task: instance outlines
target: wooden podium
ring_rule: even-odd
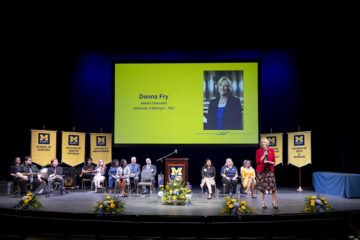
[[[165,158],[165,184],[171,179],[175,177],[176,176],[180,176],[183,178],[183,182],[188,182],[188,158]]]

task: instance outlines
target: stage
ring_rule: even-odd
[[[143,195],[131,194],[127,197],[118,197],[125,202],[125,210],[124,215],[156,215],[160,216],[164,215],[169,216],[217,216],[221,215],[221,211],[224,200],[221,194],[217,197],[208,200],[205,195],[201,199],[201,194],[199,189],[195,189],[192,197],[191,206],[179,206],[159,205],[157,202],[157,193]],[[59,212],[70,213],[93,213],[93,208],[105,195],[105,193],[97,193],[89,191],[70,191],[69,193],[62,196],[55,192],[50,198],[46,198],[44,195],[40,195],[40,200],[43,206],[39,211]],[[256,215],[264,215],[293,214],[302,213],[304,209],[304,200],[305,196],[309,196],[318,195],[313,191],[306,190],[302,192],[298,192],[295,188],[279,188],[277,197],[279,209],[272,209],[272,203],[271,194],[265,195],[266,204],[268,207],[266,210],[262,209],[260,195],[258,194],[254,200],[248,195],[239,199],[246,201],[248,205],[254,208]],[[328,195],[320,195],[325,197],[329,203],[333,205],[336,210],[341,211],[347,211],[360,210],[360,199],[345,199]],[[13,208],[18,201],[20,197],[19,195],[4,195],[0,197],[0,208]],[[114,193],[110,195],[116,196]]]
[[[196,236],[202,238],[211,236],[252,237],[280,236],[284,237],[295,236],[307,236],[307,234],[314,234],[314,228],[321,237],[343,235],[348,229],[348,221],[354,217],[358,218],[360,211],[360,199],[345,199],[328,195],[323,195],[336,210],[334,213],[304,214],[304,197],[317,195],[314,191],[308,190],[297,192],[295,188],[279,188],[277,197],[279,209],[273,209],[271,205],[271,194],[266,195],[267,210],[262,209],[260,195],[253,199],[249,196],[241,197],[249,205],[254,208],[255,214],[244,216],[229,216],[221,213],[224,200],[221,195],[210,200],[201,196],[200,189],[193,189],[192,206],[170,206],[158,205],[156,192],[151,195],[140,195],[132,194],[128,197],[122,198],[125,204],[125,213],[119,216],[103,215],[97,215],[93,213],[94,207],[106,194],[86,191],[75,191],[61,196],[55,193],[48,199],[42,194],[39,200],[42,204],[42,208],[38,210],[15,210],[14,207],[20,197],[19,195],[4,195],[0,197],[1,220],[5,220],[10,228],[3,228],[2,235],[13,233],[11,229],[20,223],[22,227],[29,227],[27,234],[46,236],[53,234],[61,236],[81,236],[86,235],[92,237],[108,234],[110,236],[145,237],[180,236],[185,237]],[[36,226],[43,226],[49,223],[54,223],[55,228],[33,227]],[[195,228],[199,230],[194,233],[186,229]],[[259,226],[265,231],[256,230]]]

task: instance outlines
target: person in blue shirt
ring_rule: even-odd
[[[119,167],[119,160],[115,159],[113,160],[112,161],[111,166],[108,172],[108,179],[109,193],[115,193],[115,186],[117,178],[116,176],[118,167]]]
[[[236,196],[236,192],[238,180],[238,171],[236,167],[235,167],[231,158],[227,158],[226,161],[225,165],[222,168],[220,173],[221,175],[223,184],[226,184],[225,189],[225,193],[227,196],[230,192],[231,187],[232,189],[232,194]]]

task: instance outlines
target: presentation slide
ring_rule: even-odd
[[[258,62],[171,63],[114,63],[114,144],[258,144]]]

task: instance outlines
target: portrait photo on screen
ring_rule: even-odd
[[[243,96],[244,96],[243,81],[243,73],[242,69],[237,71],[204,71],[203,104],[203,130],[243,130],[243,105],[244,101]]]

